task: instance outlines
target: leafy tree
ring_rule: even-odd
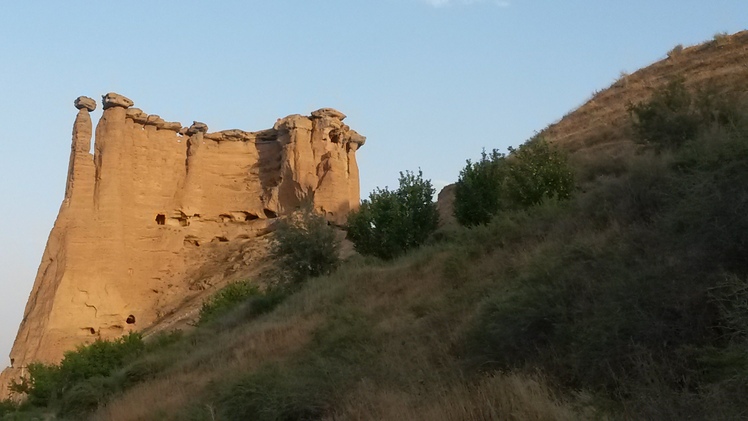
[[[363,201],[359,210],[348,215],[348,236],[354,244],[356,250],[361,254],[372,255],[385,259],[391,259],[401,255],[407,250],[420,246],[438,226],[438,213],[433,197],[435,191],[430,180],[424,180],[420,169],[417,174],[409,171],[400,174],[398,190],[393,191],[377,188],[370,194],[369,199]]]
[[[573,172],[565,156],[540,137],[534,137],[518,148],[509,148],[509,155],[500,154],[497,150],[493,150],[490,155],[483,152],[480,160],[474,163],[468,160],[466,166],[461,172],[456,186],[455,197],[455,215],[459,223],[466,226],[485,224],[501,211],[509,209],[525,209],[536,205],[544,200],[553,198],[565,200],[570,198],[574,185]]]
[[[509,147],[510,153],[506,170],[506,176],[504,190],[511,206],[517,208],[526,208],[537,205],[546,199],[553,199],[566,200],[570,198],[574,187],[574,179],[573,172],[565,156],[557,150],[553,149],[549,143],[540,137],[535,137],[516,149]]]
[[[468,160],[466,166],[460,173],[455,192],[454,215],[459,223],[466,226],[478,225],[487,223],[501,209],[501,189],[505,173],[505,156],[494,149],[489,155],[483,150],[480,160],[474,163]]]
[[[340,242],[334,230],[323,216],[317,213],[309,206],[305,206],[298,212],[287,219],[279,220],[271,246],[271,254],[280,262],[280,266],[285,270],[292,282],[296,283],[301,282],[309,278],[331,273],[338,266]]]

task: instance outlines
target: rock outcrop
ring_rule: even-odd
[[[96,127],[94,153],[90,154],[93,131],[90,113],[97,105],[91,98],[81,97],[74,102],[79,110],[75,120],[65,196],[45,250],[10,357],[11,366],[0,375],[0,398],[8,397],[7,382],[22,375],[29,362],[58,362],[66,351],[99,338],[109,339],[152,326],[176,311],[180,305],[203,289],[190,279],[200,265],[229,249],[240,257],[237,264],[252,265],[253,258],[242,244],[261,243],[260,237],[272,230],[273,218],[292,212],[307,200],[333,223],[342,223],[349,211],[359,205],[359,177],[355,154],[366,139],[343,123],[345,115],[331,108],[314,111],[310,117],[294,115],[278,120],[272,129],[255,132],[231,130],[210,133],[206,124],[195,121],[188,129],[132,107],[134,102],[121,95],[110,93],[103,96],[103,114]]]

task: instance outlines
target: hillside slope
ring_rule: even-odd
[[[682,52],[684,70],[708,66],[710,71],[677,72],[673,64],[661,63],[640,72],[660,88],[651,90],[643,85],[629,91],[606,90],[604,105],[588,103],[547,130],[547,136],[570,151],[578,188],[570,201],[550,200],[530,208],[503,210],[490,223],[469,229],[452,225],[443,226],[425,246],[391,262],[355,255],[331,275],[310,279],[272,311],[260,315],[250,299],[226,315],[147,352],[106,376],[84,379],[36,414],[56,414],[61,419],[124,420],[590,420],[602,419],[739,420],[748,418],[748,308],[748,244],[744,233],[748,232],[748,96],[740,94],[746,74],[733,60],[746,52],[748,37],[742,32],[724,44],[693,47]],[[634,140],[633,122],[627,117],[626,102],[648,101],[647,93],[660,93],[668,78],[677,73],[684,77],[697,105],[706,75],[728,94],[730,119],[713,118],[709,113],[684,115],[698,120],[698,133],[674,147]],[[711,53],[723,60],[729,71],[701,61]]]
[[[748,87],[748,30],[731,35],[717,35],[714,40],[694,46],[683,48],[677,45],[664,59],[630,74],[624,74],[610,87],[594,94],[590,100],[541,132],[547,138],[571,152],[589,149],[616,150],[626,146],[631,140],[629,129],[628,103],[637,103],[646,99],[656,90],[675,78],[683,78],[688,87],[694,89],[709,86],[721,91],[738,90],[746,91]]]

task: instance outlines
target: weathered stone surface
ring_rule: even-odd
[[[208,131],[208,127],[205,123],[194,121],[193,120],[193,124],[188,128],[186,134],[191,136],[192,135],[199,133],[205,133]]]
[[[79,96],[74,102],[75,107],[80,110],[85,108],[90,112],[95,111],[97,105],[95,100],[91,98],[83,96]]]
[[[439,214],[439,222],[440,226],[451,225],[457,223],[454,213],[454,205],[456,184],[451,184],[446,186],[438,193],[437,202],[437,207]]]
[[[128,98],[123,96],[119,94],[110,92],[102,96],[103,106],[104,110],[108,109],[112,107],[117,107],[128,108],[134,105],[133,101]]]
[[[74,123],[71,154],[65,197],[50,235],[11,355],[13,365],[0,376],[0,398],[6,397],[8,380],[19,377],[30,362],[58,362],[65,351],[98,338],[113,339],[133,330],[156,329],[187,313],[185,303],[195,303],[226,279],[228,268],[253,268],[265,249],[265,235],[272,229],[273,219],[293,212],[307,199],[333,223],[343,223],[348,212],[359,205],[359,186],[355,152],[364,139],[329,113],[316,118],[296,115],[280,119],[273,129],[254,132],[235,130],[207,133],[207,125],[196,122],[187,130],[135,108],[126,109],[133,102],[108,93],[105,97],[105,110],[96,127],[94,153],[90,153],[93,126],[87,108],[80,110]],[[235,258],[230,267],[209,266]]]
[[[179,122],[165,122],[161,125],[160,129],[165,130],[173,130],[171,131],[179,132],[182,128],[182,124]]]
[[[153,114],[147,117],[145,122],[144,124],[158,127],[162,127],[166,123],[164,119],[163,120],[160,116]]]
[[[131,119],[135,122],[141,124],[145,124],[148,118],[148,114],[144,112],[138,108],[128,108],[126,111],[126,117]]]
[[[331,108],[322,108],[311,113],[312,117],[316,118],[329,117],[341,120],[341,121],[345,119],[346,115],[339,111]]]

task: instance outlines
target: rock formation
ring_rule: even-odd
[[[188,129],[133,107],[133,100],[111,92],[103,97],[103,114],[96,127],[94,151],[91,155],[92,123],[89,113],[97,106],[92,98],[80,97],[74,103],[79,110],[73,126],[72,146],[65,196],[45,250],[10,357],[11,366],[0,375],[0,398],[8,397],[7,382],[24,374],[25,367],[32,362],[58,362],[66,351],[99,338],[109,339],[154,325],[196,292],[189,272],[233,243],[256,241],[271,229],[273,218],[291,212],[307,200],[333,223],[342,223],[348,212],[359,204],[359,179],[355,153],[366,139],[342,123],[346,115],[328,108],[313,112],[311,116],[292,115],[277,121],[273,128],[256,132],[229,130],[210,133],[206,124],[195,121]]]

